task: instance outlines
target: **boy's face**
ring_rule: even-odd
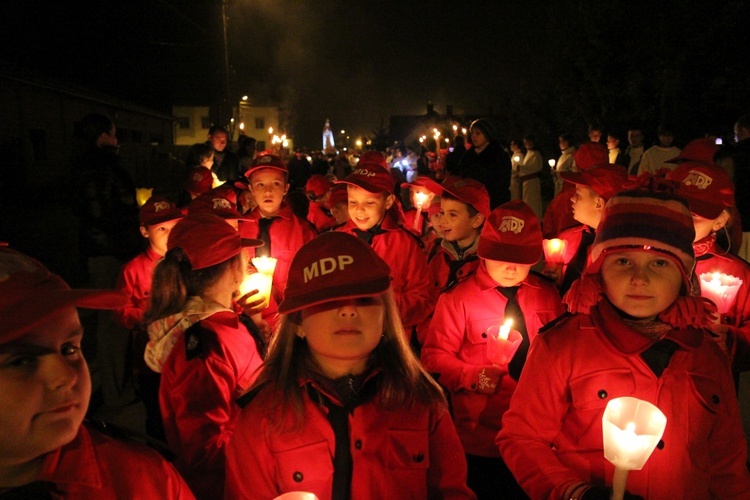
[[[654,318],[672,304],[678,296],[682,285],[683,278],[679,266],[672,260],[655,253],[640,251],[623,251],[605,256],[600,272],[605,293],[614,306],[629,315],[641,319]]]
[[[441,199],[440,228],[442,230],[444,239],[451,242],[456,242],[463,247],[467,246],[473,242],[478,235],[478,228],[481,227],[484,217],[480,214],[476,214],[473,218],[470,214],[467,205],[461,201],[444,198]]]
[[[141,234],[148,239],[151,247],[158,255],[163,256],[167,253],[167,244],[169,235],[172,229],[180,219],[175,219],[155,225],[145,226],[140,227]]]
[[[601,220],[601,215],[605,204],[603,198],[599,197],[596,192],[587,186],[580,185],[576,185],[576,192],[571,198],[573,214],[575,219],[583,224],[596,228]]]
[[[68,307],[18,339],[0,346],[0,416],[0,464],[20,464],[54,450],[72,441],[76,435],[86,413],[91,391],[91,383],[87,366],[80,349],[82,330],[75,307]]]
[[[488,273],[501,287],[510,287],[517,286],[526,279],[531,269],[532,265],[526,264],[519,264],[507,262],[483,259],[485,263]]]
[[[708,236],[713,232],[719,231],[721,229],[725,226],[729,218],[729,213],[725,210],[715,219],[706,219],[694,213],[692,215],[696,235],[694,241],[696,242]]]
[[[355,185],[347,185],[348,199],[349,215],[359,229],[364,231],[369,229],[381,222],[386,212],[392,205],[394,201],[393,195],[382,193],[372,193]]]
[[[264,216],[273,216],[277,214],[281,207],[283,199],[289,188],[283,173],[279,170],[266,168],[253,172],[250,179],[250,189],[261,213]]]
[[[339,224],[343,223],[349,220],[349,216],[347,204],[342,203],[338,203],[330,208],[331,215],[336,219],[336,223]]]

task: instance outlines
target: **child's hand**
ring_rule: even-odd
[[[491,394],[495,393],[502,377],[508,373],[507,368],[493,365],[482,368],[478,375],[477,392],[484,394]]]
[[[242,313],[249,317],[261,312],[266,307],[261,307],[264,302],[264,298],[259,294],[259,290],[255,289],[240,297],[236,301],[238,305],[242,308]]]
[[[732,340],[729,325],[719,324],[713,324],[709,328],[713,335],[712,338],[726,355],[731,358],[731,346]]]

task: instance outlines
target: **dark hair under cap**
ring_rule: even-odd
[[[488,141],[496,141],[498,138],[494,127],[490,121],[484,118],[479,119],[475,120],[471,123],[470,128],[472,130],[476,128],[479,129]]]

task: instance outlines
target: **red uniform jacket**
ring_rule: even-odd
[[[176,465],[198,498],[221,498],[224,476],[225,448],[234,430],[235,422],[240,410],[234,400],[251,386],[262,363],[253,339],[235,313],[219,312],[195,324],[177,342],[162,368],[159,397],[168,445],[177,455]]]
[[[560,233],[564,230],[582,224],[574,218],[573,214],[571,198],[576,193],[575,184],[565,181],[562,191],[555,196],[549,204],[546,209],[543,217],[542,226],[544,238],[558,238]]]
[[[337,223],[336,219],[331,215],[326,213],[320,205],[320,204],[310,201],[307,219],[311,224],[313,224],[319,233],[327,231],[334,227]]]
[[[676,349],[660,377],[656,376],[639,354],[656,342],[625,325],[607,300],[603,298],[589,315],[572,315],[541,334],[531,346],[526,365],[497,441],[502,456],[518,482],[531,498],[561,498],[579,483],[611,484],[614,468],[603,456],[602,416],[607,403],[613,398],[628,396],[645,400],[657,406],[666,415],[667,425],[660,444],[640,471],[629,471],[626,491],[651,499],[682,498],[750,498],[750,478],[746,469],[746,446],[727,357],[702,329],[669,330],[665,338],[676,345]]]
[[[302,245],[315,237],[316,233],[314,228],[308,221],[293,214],[290,206],[283,204],[276,218],[269,228],[269,235],[271,243],[271,256],[277,259],[273,280],[273,299],[267,309],[262,312],[263,317],[275,323],[276,310],[283,299],[283,293],[287,283],[289,270],[293,257]],[[259,230],[257,220],[262,217],[257,207],[247,215],[248,221],[240,223],[240,231],[243,238],[257,238]],[[252,258],[258,255],[264,255],[260,249],[248,249]]]
[[[56,491],[60,492],[60,498],[86,500],[95,498],[99,500],[110,500],[127,498],[194,499],[193,495],[173,466],[153,450],[134,442],[123,442],[89,429],[83,424],[73,441],[52,452],[45,457],[38,480],[54,483]],[[56,494],[51,498],[59,498]]]
[[[716,247],[715,242],[705,251],[696,250],[697,257],[695,273],[699,278],[702,273],[718,272],[734,276],[741,279],[743,283],[740,287],[733,305],[727,314],[721,316],[722,324],[729,326],[729,347],[733,362],[733,367],[736,372],[750,370],[750,265],[742,259],[732,254],[722,252]]]
[[[482,263],[475,275],[440,296],[421,354],[423,364],[428,371],[439,375],[438,380],[451,394],[454,421],[466,453],[486,457],[498,457],[499,453],[494,443],[494,439],[500,429],[502,415],[507,409],[517,384],[513,378],[507,375],[502,378],[495,393],[491,396],[476,392],[479,372],[492,364],[486,357],[487,329],[503,322],[507,299],[495,289],[498,285],[489,275]],[[540,328],[564,312],[558,292],[552,284],[531,273],[520,287],[516,296],[524,316],[530,341],[535,338]]]
[[[373,249],[391,268],[392,286],[404,326],[407,332],[426,318],[431,314],[435,304],[435,296],[434,287],[430,284],[429,272],[425,256],[420,247],[415,236],[400,226],[389,217],[385,217],[381,227],[382,232],[374,236],[371,245]],[[358,226],[350,219],[346,224],[336,229],[356,236],[355,230]]]
[[[129,302],[121,309],[113,311],[114,316],[119,323],[130,331],[140,327],[144,312],[149,306],[153,270],[161,258],[150,246],[144,251],[123,265],[117,284],[117,288],[130,298]]]
[[[466,486],[466,464],[464,454],[447,410],[435,409],[416,402],[413,407],[390,411],[383,408],[374,398],[352,409],[348,419],[353,467],[351,486],[351,499],[412,498],[416,499],[437,498],[450,499],[475,497]],[[305,418],[302,428],[296,431],[278,432],[269,418],[270,408],[278,404],[282,397],[262,392],[242,410],[233,439],[227,450],[227,478],[225,498],[273,498],[285,492],[296,491],[312,492],[322,500],[332,497],[335,447],[335,436],[327,416],[328,408],[316,399],[312,400],[306,386],[311,383],[316,391],[325,394],[314,382],[302,382]],[[291,424],[292,416],[288,413],[287,424]],[[334,397],[326,396],[337,403]]]

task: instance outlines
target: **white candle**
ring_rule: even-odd
[[[732,275],[716,272],[704,273],[700,275],[700,283],[702,295],[716,304],[719,314],[727,314],[733,305],[739,289],[744,281]]]

